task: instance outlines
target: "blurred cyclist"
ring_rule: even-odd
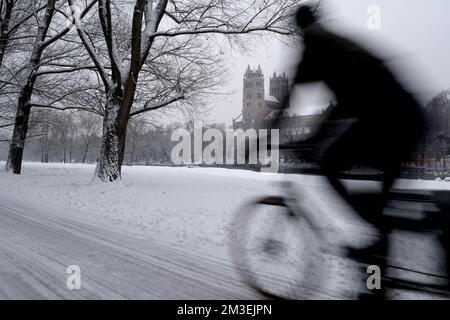
[[[322,81],[334,92],[337,102],[320,130],[311,140],[320,148],[324,137],[329,133],[326,123],[353,118],[353,123],[348,130],[336,137],[331,145],[327,145],[318,160],[322,170],[338,193],[367,221],[375,226],[380,231],[380,239],[372,247],[361,249],[349,249],[349,256],[383,267],[387,249],[387,238],[390,228],[382,222],[382,214],[387,194],[391,188],[399,172],[401,164],[407,160],[422,137],[425,127],[421,108],[415,98],[403,88],[386,66],[383,61],[356,43],[332,32],[320,24],[314,11],[310,6],[302,5],[298,10],[296,19],[303,36],[304,55],[296,73],[295,84]],[[374,168],[382,172],[382,191],[378,194],[355,196],[350,194],[338,178],[340,172],[350,169],[356,165]],[[277,126],[280,117],[272,125]],[[284,103],[284,109],[289,104]]]

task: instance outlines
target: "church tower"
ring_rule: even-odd
[[[281,104],[283,101],[287,96],[289,92],[289,82],[288,78],[285,73],[278,75],[274,72],[273,76],[270,79],[270,95],[276,98]]]
[[[265,95],[264,88],[264,77],[260,65],[256,70],[252,70],[249,65],[244,75],[243,84],[243,121],[247,123],[262,121],[266,115],[266,108],[264,99]]]

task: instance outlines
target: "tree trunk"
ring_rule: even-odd
[[[101,151],[98,169],[98,177],[104,182],[112,182],[121,178],[121,167],[124,159],[126,140],[126,133],[129,119],[129,115],[133,102],[137,81],[133,78],[133,85],[129,86],[128,91],[126,91],[123,99],[119,98],[123,93],[119,90],[109,101],[105,109],[105,115],[103,121],[103,134]]]
[[[89,143],[88,141],[85,145],[84,152],[82,160],[82,163],[86,163],[87,158],[89,150]]]
[[[29,104],[29,93],[27,89],[28,88],[24,88],[18,101],[18,105],[17,109],[13,133],[10,146],[7,167],[7,171],[11,170],[15,174],[20,174],[21,170],[23,155],[24,148],[27,134],[28,130],[29,119],[31,111],[31,108]]]
[[[9,28],[10,23],[13,9],[16,3],[16,2],[11,0],[7,0],[5,4],[5,8],[4,10],[0,10],[0,14],[2,15],[1,19],[0,30],[0,66],[2,66],[3,61],[6,50],[10,41],[10,37]],[[3,5],[3,0],[2,3]]]
[[[55,0],[47,0],[47,8],[42,21],[39,21],[41,24],[38,29],[33,48],[28,64],[25,83],[19,94],[13,134],[10,146],[7,166],[7,170],[12,170],[14,174],[20,174],[25,143],[28,130],[28,123],[31,110],[30,102],[33,92],[36,79],[36,75],[39,70],[42,53],[44,49],[43,43],[46,37],[55,9]]]
[[[6,49],[6,45],[5,41],[1,40],[0,41],[0,65],[1,67],[3,62]]]
[[[126,123],[125,125],[118,120],[118,116],[120,107],[118,100],[110,100],[105,109],[105,115],[103,121],[103,135],[98,170],[98,177],[105,182],[112,182],[121,178],[121,167],[123,159],[123,155],[122,151],[125,145],[125,139]]]
[[[63,151],[63,163],[67,163],[67,148],[65,143],[64,142]]]
[[[134,138],[133,141],[130,154],[130,163],[133,164],[134,162],[135,145],[135,143]]]
[[[49,162],[49,145],[47,140],[47,142],[45,152],[45,158],[44,162],[47,163]]]
[[[73,144],[72,140],[73,139],[69,140],[69,147],[68,145],[69,151],[69,163],[72,163],[73,158],[72,145]]]
[[[40,139],[41,143],[41,162],[44,163],[44,143],[45,137],[44,137]]]

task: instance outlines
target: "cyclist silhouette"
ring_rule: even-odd
[[[311,140],[319,147],[323,138],[327,135],[326,121],[351,119],[355,120],[349,129],[335,139],[325,150],[318,161],[322,170],[338,193],[354,208],[357,213],[379,230],[380,238],[374,245],[363,249],[348,249],[351,256],[383,267],[387,250],[387,238],[390,226],[383,224],[382,215],[387,195],[399,173],[401,164],[408,159],[424,133],[425,124],[420,105],[411,94],[405,90],[388,69],[383,61],[355,42],[329,31],[319,22],[313,8],[303,4],[297,11],[296,19],[303,36],[304,51],[302,60],[298,67],[295,80],[295,84],[322,81],[334,92],[337,102],[321,129]],[[374,168],[382,172],[382,191],[378,194],[355,196],[350,194],[338,178],[339,173],[356,165]],[[283,120],[279,116],[272,126]],[[284,103],[284,109],[289,104]]]

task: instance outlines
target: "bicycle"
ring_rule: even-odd
[[[326,287],[327,265],[336,257],[341,257],[345,255],[343,248],[336,245],[335,237],[330,232],[330,227],[305,203],[305,199],[300,199],[291,182],[284,181],[280,184],[284,190],[281,196],[268,196],[249,203],[239,210],[233,218],[231,229],[231,254],[237,269],[245,283],[267,298],[274,299],[335,298],[342,298]],[[422,233],[427,232],[439,235],[446,254],[448,275],[450,261],[450,191],[418,191],[406,190],[392,190],[389,195],[388,207],[400,210],[406,203],[427,205],[426,212],[416,211],[419,217],[412,215],[402,216],[384,215],[385,223],[390,225],[392,230],[405,230]],[[386,269],[396,271],[401,270],[405,272],[421,275],[433,280],[428,283],[404,279],[384,273],[381,284],[388,289],[396,289],[425,292],[450,298],[450,289],[448,276],[386,264]],[[357,180],[377,179],[378,175],[360,175],[342,172],[342,178]],[[360,267],[365,265],[362,262],[350,259],[350,263]],[[279,148],[299,150],[299,146],[287,145]],[[310,174],[321,174],[320,170],[316,169],[302,172]],[[352,280],[361,279],[358,274]],[[357,295],[362,290],[354,290]]]

